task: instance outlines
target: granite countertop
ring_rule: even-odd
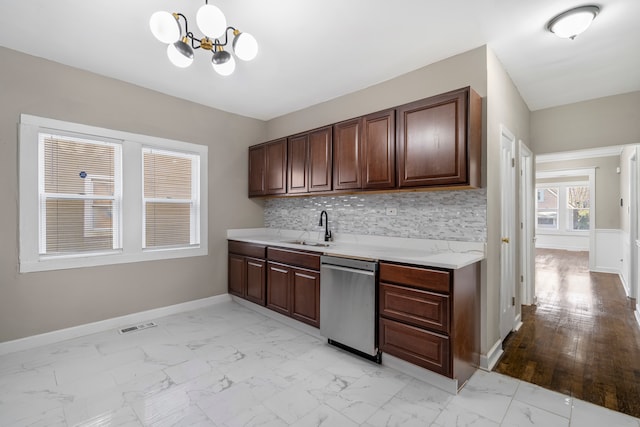
[[[227,231],[227,239],[316,252],[321,254],[396,262],[451,269],[458,269],[485,259],[485,242],[469,242],[434,240],[347,234],[334,234],[334,240],[326,243],[323,240],[323,232],[292,230],[284,230],[268,228],[255,228],[251,229],[236,229]]]

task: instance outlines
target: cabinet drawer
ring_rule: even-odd
[[[231,253],[264,259],[266,255],[266,246],[257,244],[230,240],[228,242],[228,252]]]
[[[445,293],[450,293],[450,273],[446,271],[435,270],[424,268],[384,263],[380,263],[380,281],[406,285],[416,287],[421,289]]]
[[[305,252],[273,247],[268,247],[267,252],[267,258],[271,261],[279,262],[318,271],[320,268],[320,255],[315,253]]]
[[[450,364],[450,344],[448,338],[416,327],[381,318],[380,321],[380,344],[382,352],[387,353],[414,364],[425,368],[437,373],[451,377]]]
[[[381,283],[380,286],[380,315],[397,320],[448,334],[449,332],[449,297],[444,295],[437,294],[426,291],[399,286]]]

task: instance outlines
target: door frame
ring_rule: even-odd
[[[638,164],[637,160],[638,154],[638,148],[635,146],[633,152],[629,159],[629,207],[630,211],[629,220],[629,232],[630,258],[628,263],[629,267],[629,290],[631,298],[638,299],[638,267],[637,263],[638,257],[638,248],[636,242],[638,238]]]
[[[520,262],[521,284],[521,304],[530,305],[536,303],[535,290],[535,210],[534,197],[535,193],[534,172],[533,167],[535,163],[532,151],[520,139],[519,144],[520,172],[520,190],[519,194],[520,204]]]
[[[590,195],[589,228],[589,271],[596,271],[596,214],[596,185],[595,167],[584,167],[582,168],[578,168],[562,170],[536,171],[536,180],[540,178],[563,178],[581,176],[587,176],[588,178]]]
[[[501,340],[505,339],[510,332],[516,329],[516,266],[515,259],[516,237],[515,224],[517,219],[516,212],[517,207],[516,196],[515,147],[516,137],[501,123],[500,128],[500,160],[501,192],[501,209],[500,278],[500,318],[499,327]]]

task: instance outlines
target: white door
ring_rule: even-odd
[[[535,304],[535,264],[534,231],[535,227],[534,216],[534,194],[533,171],[533,155],[530,149],[521,141],[519,141],[520,169],[520,244],[521,286],[521,303],[527,305]]]
[[[501,267],[500,330],[501,339],[505,338],[513,329],[515,324],[515,288],[516,284],[515,269],[515,248],[514,244],[516,215],[515,194],[515,159],[514,155],[515,137],[509,130],[501,125],[501,160],[500,164],[501,172]]]
[[[630,229],[629,244],[630,248],[629,269],[628,275],[629,281],[630,297],[638,300],[638,291],[636,283],[638,283],[638,267],[637,263],[638,257],[637,252],[638,248],[636,242],[638,239],[638,201],[637,197],[638,193],[638,175],[637,160],[638,152],[636,147],[629,161],[629,187],[630,191],[629,198],[629,219]]]

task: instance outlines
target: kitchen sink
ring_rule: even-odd
[[[330,247],[331,245],[330,243],[324,242],[311,241],[303,240],[288,240],[284,241],[281,241],[282,243],[293,244],[308,246],[319,247]]]

